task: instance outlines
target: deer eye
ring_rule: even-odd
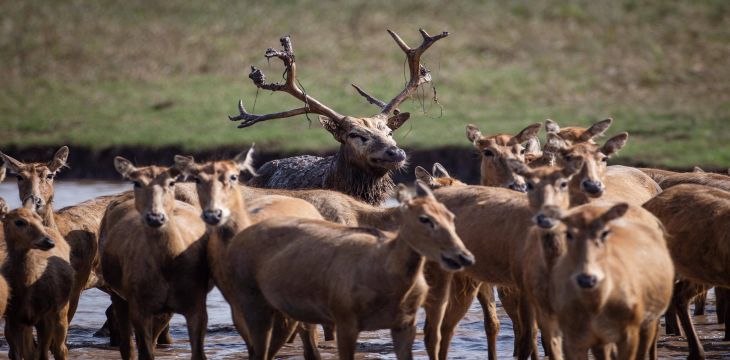
[[[132,183],[133,183],[134,188],[140,188],[142,187],[141,183],[137,181],[133,181]]]
[[[22,182],[24,180],[22,176],[18,175],[16,177],[18,182]]]
[[[534,190],[534,184],[533,186],[532,182],[527,182],[526,184],[526,188],[529,192],[530,191]]]
[[[238,175],[232,175],[231,174],[230,179],[232,182],[237,182],[238,180]]]
[[[566,231],[566,238],[567,240],[571,240],[571,241],[573,240],[573,236],[571,232],[570,231]]]
[[[608,157],[604,157],[600,160],[603,162],[607,162],[608,161]]]
[[[561,181],[560,183],[560,187],[563,189],[567,188],[568,184],[568,182],[564,180],[565,181]]]
[[[24,220],[22,220],[18,219],[17,221],[16,219],[14,223],[16,227],[25,227],[27,224],[28,223]]]
[[[573,159],[571,155],[565,155],[564,158],[565,161],[571,161]]]
[[[48,173],[50,174],[46,175],[46,178],[49,180],[53,180],[55,176],[55,174],[53,173]]]
[[[193,176],[193,180],[196,184],[200,184],[201,183],[201,179],[199,177],[195,176],[194,178]]]
[[[350,133],[348,136],[349,138],[358,139],[364,143],[367,142],[367,138],[361,135],[354,133]]]
[[[393,136],[393,131],[391,131],[393,130],[389,131],[388,136],[391,137]]]
[[[526,151],[523,147],[520,151],[520,154],[524,155],[526,152]]]
[[[483,151],[483,155],[486,156],[494,156],[494,154],[491,150],[487,149],[484,149]]]
[[[435,227],[431,218],[425,215],[420,215],[418,218],[421,223],[429,225],[432,227]]]
[[[174,181],[170,181],[169,183],[168,181],[168,186],[171,187],[175,186],[176,182]]]
[[[608,230],[603,230],[600,235],[600,240],[603,242],[605,242],[607,237],[610,233],[610,231]]]

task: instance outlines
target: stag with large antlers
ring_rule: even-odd
[[[241,121],[239,128],[248,127],[263,121],[307,114],[318,114],[321,125],[341,144],[337,154],[327,157],[301,156],[271,161],[263,165],[258,171],[259,175],[253,178],[249,184],[256,187],[293,189],[308,188],[322,188],[340,191],[372,204],[379,204],[394,187],[390,172],[405,166],[406,153],[398,147],[391,134],[410,118],[409,112],[401,112],[396,108],[414,93],[419,86],[431,80],[430,72],[421,64],[421,56],[437,41],[447,36],[447,32],[432,36],[420,29],[423,40],[420,46],[411,49],[394,31],[387,30],[406,55],[411,78],[403,90],[388,103],[377,100],[356,87],[371,102],[382,108],[379,113],[369,117],[357,117],[339,114],[305,92],[297,83],[295,58],[290,36],[281,38],[282,50],[268,49],[265,54],[266,58],[279,58],[285,65],[285,83],[267,83],[262,70],[252,67],[249,77],[259,89],[286,92],[304,103],[302,107],[277,113],[258,115],[248,113],[240,100],[239,105],[239,115],[230,117],[232,121]]]

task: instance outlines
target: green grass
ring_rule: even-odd
[[[465,1],[448,4],[435,0],[397,2],[385,1],[210,2],[141,0],[121,3],[109,1],[21,1],[0,3],[0,138],[0,146],[82,145],[100,149],[121,144],[154,147],[178,145],[191,150],[255,142],[267,150],[298,151],[331,149],[338,145],[312,115],[312,128],[304,117],[272,121],[239,131],[227,118],[241,97],[250,111],[271,112],[301,106],[283,93],[257,92],[247,77],[250,64],[263,68],[269,79],[278,79],[283,69],[277,60],[268,64],[262,55],[267,47],[277,47],[280,35],[292,34],[301,82],[309,93],[342,113],[358,116],[372,115],[376,110],[357,96],[348,84],[355,82],[382,99],[394,96],[403,84],[403,55],[384,30],[390,27],[415,46],[420,26],[432,33],[448,30],[452,34],[428,51],[425,62],[432,71],[440,104],[415,100],[401,106],[414,115],[395,135],[400,144],[414,149],[448,145],[468,146],[463,132],[465,123],[477,123],[484,133],[513,132],[549,117],[564,125],[584,125],[611,115],[616,121],[610,132],[629,131],[632,138],[620,157],[665,166],[683,167],[695,165],[727,167],[730,155],[730,3],[720,0],[684,1],[521,1],[499,2]],[[429,99],[430,87],[423,91]]]

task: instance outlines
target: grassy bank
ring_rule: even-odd
[[[432,33],[447,30],[452,34],[430,49],[425,60],[433,74],[440,104],[416,100],[401,107],[415,114],[396,135],[399,143],[414,148],[454,145],[467,146],[463,125],[476,122],[487,133],[516,130],[549,117],[563,124],[586,124],[610,115],[617,120],[611,132],[629,131],[632,139],[621,157],[667,166],[728,166],[730,158],[730,3],[723,1],[543,1],[536,5],[527,1],[496,2],[466,1],[446,4],[441,1],[338,1],[256,2],[128,1],[123,5],[110,1],[29,1],[0,3],[0,124],[0,146],[20,146],[69,144],[100,149],[112,146],[183,146],[191,151],[254,142],[274,151],[323,150],[337,145],[328,133],[320,129],[313,115],[311,129],[305,117],[273,121],[238,131],[226,118],[240,97],[255,112],[279,111],[299,105],[283,94],[257,93],[247,76],[251,64],[262,68],[270,79],[277,79],[283,70],[276,60],[268,64],[262,55],[266,48],[278,46],[279,36],[292,34],[302,84],[309,93],[343,113],[365,116],[375,112],[348,85],[355,82],[381,98],[393,97],[403,84],[403,55],[384,31],[390,27],[415,46],[420,26]]]

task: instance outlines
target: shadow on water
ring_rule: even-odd
[[[82,295],[78,309],[69,331],[69,359],[116,359],[120,357],[118,349],[107,346],[108,340],[92,336],[105,321],[104,312],[110,302],[108,295],[93,288]],[[239,359],[246,356],[246,347],[232,325],[229,307],[215,288],[208,296],[208,307],[209,323],[205,346],[208,359]],[[481,311],[476,301],[457,329],[452,345],[449,358],[456,359],[477,359],[486,358],[487,351]],[[704,316],[695,316],[694,320],[706,351],[707,359],[730,359],[730,342],[723,341],[723,325],[717,325],[714,304],[714,295],[711,291]],[[126,183],[90,182],[57,182],[56,208],[71,205],[96,196],[111,194],[131,189],[131,185]],[[389,331],[361,332],[358,344],[357,359],[395,359]],[[175,344],[157,348],[156,356],[160,359],[190,358],[186,327],[182,316],[176,314],[171,321],[171,332]],[[687,359],[687,343],[683,337],[671,336],[661,336],[659,342],[659,359]],[[499,305],[498,308],[501,329],[498,339],[498,358],[511,358],[514,339],[511,322]],[[0,197],[7,199],[11,207],[18,207],[17,186],[9,181],[0,185]],[[420,310],[418,324],[419,332],[414,347],[414,356],[419,359],[426,359],[422,330],[424,315]],[[277,357],[284,359],[302,359],[301,343],[298,339],[292,344],[288,344]],[[320,341],[320,349],[323,359],[337,359],[336,343]],[[4,324],[0,328],[0,359],[7,359],[7,344],[2,333]],[[665,334],[662,327],[659,334]]]

